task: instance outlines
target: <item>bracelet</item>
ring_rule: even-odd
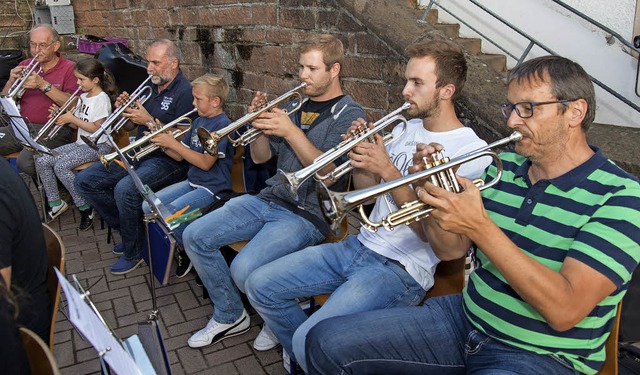
[[[52,84],[51,83],[47,83],[41,91],[46,94],[46,93],[50,91],[52,87]]]

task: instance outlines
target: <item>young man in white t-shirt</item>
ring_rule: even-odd
[[[304,354],[306,334],[316,323],[329,317],[385,308],[418,304],[433,284],[433,274],[439,261],[432,250],[433,246],[459,246],[457,241],[443,233],[435,242],[424,233],[420,225],[412,226],[401,225],[390,231],[383,229],[371,233],[363,227],[358,235],[351,235],[345,241],[310,247],[286,256],[259,268],[250,276],[245,285],[249,300],[265,321],[265,327],[254,343],[255,349],[267,349],[281,342],[285,351],[294,357],[306,371]],[[407,118],[413,118],[402,135],[401,124],[393,130],[398,139],[385,147],[381,137],[376,135],[376,142],[362,142],[349,153],[353,170],[354,185],[358,189],[396,179],[407,174],[417,144],[437,142],[445,147],[447,155],[452,157],[486,145],[470,128],[466,128],[458,119],[454,110],[454,101],[464,85],[467,68],[463,53],[458,46],[446,41],[428,41],[412,45],[407,50],[410,59],[405,72],[406,84],[402,94],[411,106],[406,112]],[[405,203],[416,200],[416,195],[409,185],[377,198],[370,220],[378,221]],[[308,317],[298,305],[296,298],[329,293],[330,297],[319,311]],[[463,165],[457,173],[470,178],[478,178],[491,160],[486,158]],[[364,119],[353,123],[352,129],[365,126]]]

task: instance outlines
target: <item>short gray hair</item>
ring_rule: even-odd
[[[181,55],[181,51],[177,45],[172,41],[168,39],[158,39],[153,42],[148,48],[159,46],[161,45],[166,47],[166,54],[169,59],[176,59],[180,63],[182,57]]]

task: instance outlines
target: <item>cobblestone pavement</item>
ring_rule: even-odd
[[[264,352],[257,352],[252,347],[252,342],[261,329],[262,319],[250,308],[251,328],[247,333],[226,339],[217,344],[200,349],[190,349],[186,341],[191,334],[205,326],[212,314],[213,308],[209,299],[202,299],[202,288],[196,285],[194,273],[188,275],[179,279],[173,275],[166,286],[156,286],[160,325],[171,368],[172,374],[222,374],[226,375],[245,374],[285,374],[282,365],[282,351],[280,347]],[[99,217],[95,220],[93,228],[84,232],[77,229],[80,219],[79,211],[73,206],[67,211],[49,225],[62,237],[66,250],[66,276],[76,275],[81,284],[90,291],[90,297],[117,337],[123,339],[137,333],[137,323],[144,321],[152,310],[149,273],[149,268],[145,265],[126,275],[114,276],[108,271],[118,257],[112,253],[113,243],[107,243],[107,228],[101,229]],[[63,375],[100,374],[100,366],[97,353],[88,341],[84,340],[66,317],[66,303],[63,295],[55,329],[54,353]],[[32,181],[25,178],[40,209],[39,196]],[[120,241],[116,234],[116,242]]]

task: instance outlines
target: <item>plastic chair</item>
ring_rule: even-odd
[[[47,279],[47,289],[50,299],[52,311],[50,332],[49,345],[50,350],[53,350],[55,325],[59,305],[61,288],[56,274],[53,268],[56,267],[60,272],[64,274],[65,256],[65,248],[61,238],[57,233],[46,224],[42,223],[48,256]]]
[[[58,375],[60,372],[55,358],[51,351],[40,337],[32,331],[21,326],[20,332],[30,369],[32,374],[43,375]]]

